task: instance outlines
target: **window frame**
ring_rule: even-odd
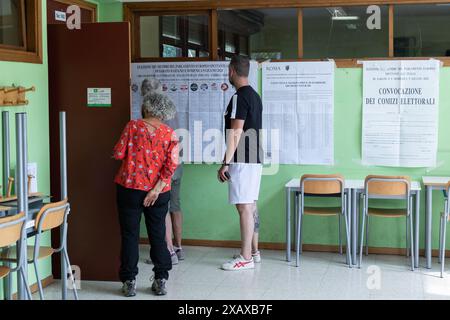
[[[19,25],[22,45],[20,46],[8,45],[0,43],[0,49],[23,51],[26,51],[26,23],[25,4],[25,0],[19,0],[19,18],[20,22]]]
[[[194,11],[179,11],[175,10],[173,11],[167,11],[149,12],[147,11],[137,12],[131,17],[132,21],[130,21],[131,26],[130,30],[131,34],[131,42],[132,62],[147,62],[170,61],[187,61],[191,60],[196,61],[206,61],[210,60],[210,57],[161,57],[144,57],[140,56],[141,47],[140,44],[140,18],[143,16],[155,16],[159,17],[159,53],[162,56],[164,44],[179,47],[183,50],[183,54],[187,53],[188,49],[192,49],[197,50],[197,56],[205,49],[208,51],[211,57],[211,34],[208,35],[208,46],[204,47],[188,43],[188,26],[185,30],[186,36],[182,35],[180,23],[178,26],[180,33],[180,40],[181,44],[175,40],[162,36],[162,16],[177,16],[177,21],[182,20],[184,24],[188,25],[188,19],[184,18],[190,15],[203,15],[208,17],[208,28],[205,28],[205,32],[211,29],[211,19],[210,12],[206,10]]]
[[[23,46],[19,47],[15,46],[0,45],[0,61],[20,62],[42,64],[43,59],[42,48],[42,0],[24,0],[20,2],[25,5],[21,9],[22,15],[21,24],[22,28]]]
[[[214,61],[224,59],[226,55],[219,47],[218,10],[225,9],[247,9],[268,8],[272,9],[283,8],[288,8],[297,9],[298,23],[298,50],[297,59],[281,59],[275,61],[320,61],[325,59],[303,59],[303,8],[317,8],[321,7],[385,5],[389,5],[389,31],[388,29],[389,52],[387,57],[377,58],[373,58],[357,57],[349,59],[335,59],[337,67],[361,67],[358,61],[363,60],[417,60],[434,58],[442,61],[445,66],[450,66],[450,57],[394,57],[394,6],[398,5],[441,4],[439,3],[450,4],[450,0],[364,0],[343,0],[337,1],[321,0],[219,0],[208,0],[204,1],[191,1],[135,2],[128,2],[123,4],[124,21],[129,21],[131,25],[132,41],[131,48],[133,62],[157,61]],[[172,14],[183,15],[189,13],[202,12],[209,11],[209,50],[210,54],[208,58],[140,58],[136,54],[136,30],[139,30],[136,25],[135,16],[140,13],[144,12],[148,15],[160,15],[169,9]]]

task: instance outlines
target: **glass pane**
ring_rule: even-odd
[[[163,47],[163,57],[182,57],[182,49],[174,46],[164,44]]]
[[[160,35],[159,31],[160,25],[159,16],[140,16],[140,57],[160,57]]]
[[[209,52],[205,51],[200,51],[199,53],[199,57],[209,57]]]
[[[188,16],[189,26],[189,36],[188,41],[189,43],[199,45],[204,47],[208,47],[207,33],[208,35],[207,27],[208,29],[208,16]]]
[[[161,24],[162,28],[162,35],[166,37],[178,40],[180,40],[179,26],[178,21],[178,17],[176,16],[164,16],[161,18],[162,22]]]
[[[209,48],[208,38],[209,20],[207,15],[194,15],[190,16],[140,16],[140,57],[144,58],[159,57],[196,57],[197,51],[201,50],[207,52]]]
[[[375,13],[367,13],[368,6],[353,6],[349,7],[311,8],[303,9],[304,58],[342,58],[375,57],[387,57],[389,53],[389,29],[388,6],[376,6],[380,9],[379,14]]]
[[[21,7],[22,5],[20,0],[0,0],[0,45],[14,46],[19,47],[23,47],[22,30],[21,26],[22,24],[22,20]]]
[[[236,48],[237,46],[235,42],[235,35],[229,32],[226,32],[225,35],[225,51],[229,53],[236,53]]]
[[[240,54],[247,55],[248,55],[248,41],[247,37],[240,36],[239,39],[239,44]]]
[[[194,49],[188,49],[188,57],[196,57],[196,52],[198,52]]]
[[[225,36],[219,38],[219,43],[221,58],[225,59],[223,51],[249,55],[252,59],[269,53],[274,54],[282,59],[294,59],[298,57],[298,36],[297,9],[285,8],[281,9],[260,9],[238,10],[222,10],[218,11],[219,31],[225,32]]]
[[[432,4],[428,5],[399,5],[394,7],[394,55],[397,57],[409,57],[450,56],[450,4]]]

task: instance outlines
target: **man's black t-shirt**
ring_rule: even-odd
[[[243,133],[239,142],[238,147],[234,155],[233,162],[242,163],[262,163],[262,158],[263,154],[261,146],[260,130],[262,129],[262,114],[263,108],[261,99],[258,94],[251,86],[247,85],[238,89],[236,93],[232,98],[226,110],[225,117],[225,131],[231,129],[231,120],[237,119],[244,120]]]

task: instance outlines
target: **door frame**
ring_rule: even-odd
[[[92,16],[93,18],[91,22],[93,23],[98,22],[97,9],[97,4],[91,3],[84,0],[53,0],[53,1],[68,5],[76,5],[91,12],[92,12]]]

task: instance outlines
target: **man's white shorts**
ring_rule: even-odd
[[[230,180],[228,181],[229,195],[229,204],[248,204],[253,203],[258,200],[259,194],[262,171],[262,165],[254,163],[231,163],[229,167]]]

